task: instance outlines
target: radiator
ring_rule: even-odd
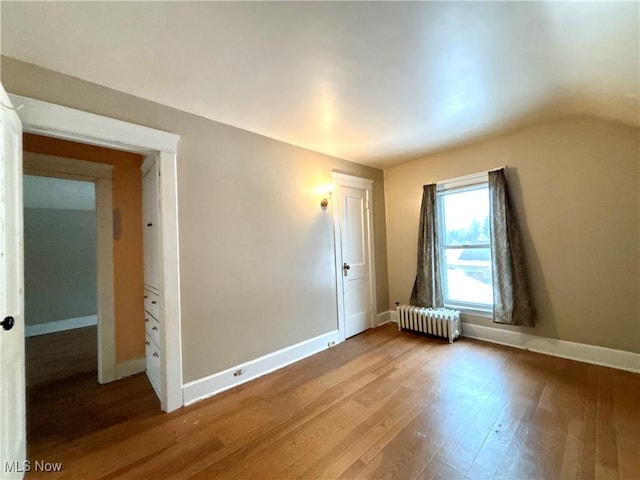
[[[446,338],[452,343],[454,339],[459,337],[461,332],[460,319],[460,311],[443,308],[426,308],[407,305],[397,305],[398,321],[398,330],[405,329],[429,334]]]

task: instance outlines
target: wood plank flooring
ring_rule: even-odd
[[[447,341],[399,331],[391,324],[361,334],[340,345],[254,381],[171,414],[162,413],[144,374],[101,387],[77,377],[59,388],[58,392],[29,399],[29,456],[32,461],[63,462],[63,470],[59,474],[30,472],[28,477],[89,479],[133,478],[210,479],[374,478],[427,479],[640,478],[640,375],[464,339],[449,345]]]
[[[79,373],[94,372],[97,379],[97,326],[90,326],[71,330],[29,337],[25,338],[26,370],[26,386],[33,386],[70,377]]]

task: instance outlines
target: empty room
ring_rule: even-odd
[[[1,45],[0,292],[0,478],[335,479],[636,479],[640,477],[640,8],[639,2],[40,2],[3,0],[0,5]]]

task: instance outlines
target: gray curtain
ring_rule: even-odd
[[[526,276],[526,268],[515,213],[510,202],[505,173],[504,169],[489,172],[489,187],[491,214],[491,248],[493,273],[494,311],[494,322],[498,323],[531,327],[535,326],[536,314],[532,302]]]
[[[440,277],[440,265],[438,251],[436,196],[437,187],[435,183],[423,186],[423,193],[420,217],[417,263],[417,272],[410,300],[411,305],[426,307],[443,307],[443,301]]]

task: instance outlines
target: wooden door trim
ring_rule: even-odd
[[[332,181],[336,190],[335,200],[330,204],[333,210],[334,230],[335,272],[336,282],[338,328],[340,341],[344,341],[346,336],[344,294],[342,271],[342,260],[341,213],[338,204],[342,194],[342,187],[348,187],[360,189],[366,192],[366,228],[368,259],[369,293],[370,324],[371,328],[376,326],[377,309],[375,267],[375,252],[373,222],[373,180],[332,171]]]

